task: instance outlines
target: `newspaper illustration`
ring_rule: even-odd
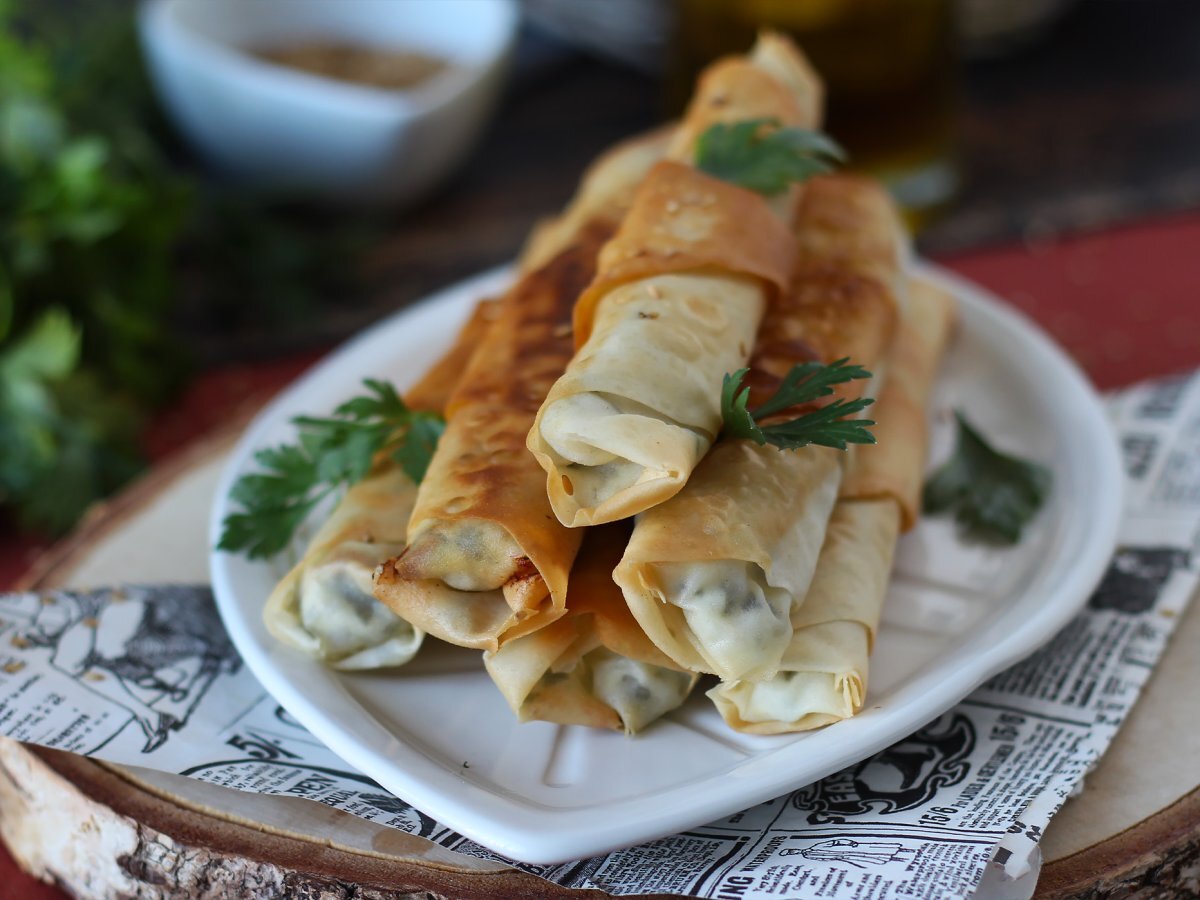
[[[976,690],[962,703],[900,742],[815,784],[687,832],[596,858],[555,866],[535,866],[504,860],[432,819],[351,769],[289,716],[244,667],[222,628],[208,587],[129,587],[84,593],[0,594],[0,735],[127,764],[157,768],[240,790],[308,798],[422,837],[459,853],[496,859],[560,884],[621,894],[663,892],[724,900],[794,896],[836,898],[945,898],[970,896],[986,875],[1020,876],[1037,857],[1037,844],[1048,823],[1108,746],[1149,678],[1200,579],[1200,375],[1137,386],[1112,397],[1108,404],[1125,456],[1127,502],[1118,549],[1086,608],[1045,647]],[[988,571],[985,558],[973,570]]]

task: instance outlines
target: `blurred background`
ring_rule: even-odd
[[[1104,387],[1200,362],[1200,329],[1190,309],[1200,272],[1200,118],[1200,4],[1192,0],[530,0],[404,0],[320,2],[221,0],[0,0],[0,533],[16,542],[10,570],[140,470],[277,389],[334,344],[392,311],[468,275],[512,259],[533,223],[563,206],[587,162],[610,144],[678,113],[697,69],[716,55],[744,50],[761,24],[796,34],[830,83],[829,131],[850,150],[851,164],[883,176],[906,205],[920,252],[979,278],[1040,320]],[[1073,305],[1057,308],[1022,279],[1075,291]],[[1121,348],[1136,332],[1140,356]]]

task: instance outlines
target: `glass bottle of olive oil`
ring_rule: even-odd
[[[849,151],[851,168],[870,172],[884,179],[915,224],[949,199],[958,184],[954,150],[956,64],[951,0],[678,0],[678,31],[669,87],[673,107],[681,109],[701,68],[719,56],[747,51],[759,29],[768,26],[795,38],[823,77],[827,90],[826,129]]]

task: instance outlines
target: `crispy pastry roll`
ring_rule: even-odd
[[[302,558],[273,590],[264,609],[264,622],[276,638],[339,669],[352,670],[401,665],[411,659],[422,643],[424,633],[380,603],[373,596],[372,573],[377,566],[403,549],[408,521],[416,495],[416,487],[393,460],[382,458],[368,477],[350,488],[313,537]],[[414,409],[442,412],[456,381],[496,314],[496,301],[481,301],[446,355],[404,395],[407,404]]]
[[[722,683],[708,692],[724,719],[737,730],[763,735],[812,729],[856,714],[863,705],[867,686],[868,662],[880,616],[896,541],[902,528],[916,519],[927,429],[925,409],[934,375],[953,322],[953,299],[927,284],[912,283],[907,314],[899,327],[889,360],[889,377],[876,406],[878,444],[868,453],[853,457],[806,599],[792,610],[793,635],[776,676],[761,682],[741,681]]]
[[[542,472],[525,447],[525,439],[539,404],[572,355],[571,312],[575,299],[593,276],[596,256],[621,219],[633,190],[664,146],[662,140],[635,139],[608,152],[588,171],[578,196],[553,232],[536,238],[529,252],[550,259],[524,274],[501,302],[501,311],[448,406],[448,424],[422,483],[408,530],[409,548],[382,568],[376,582],[376,595],[401,616],[441,639],[464,646],[495,651],[503,642],[546,626],[564,612],[568,573],[583,536],[559,525],[548,504]]]
[[[792,636],[791,612],[808,592],[842,475],[844,455],[816,445],[788,452],[742,440],[719,441],[676,497],[640,515],[626,553],[614,575],[634,615],[657,646],[686,669],[715,673],[725,681],[767,679],[777,671]],[[789,291],[773,304],[762,324],[750,366],[751,409],[769,398],[795,364],[844,358],[872,368],[892,339],[895,326],[903,230],[888,196],[870,180],[849,176],[828,176],[810,181],[795,222],[798,256]],[[845,383],[843,396],[862,391],[863,381]]]
[[[350,488],[314,537],[301,560],[274,589],[264,609],[264,621],[271,633],[279,640],[320,659],[337,669],[356,670],[402,665],[411,659],[421,646],[425,633],[388,609],[373,597],[372,573],[377,566],[403,549],[406,525],[416,494],[416,487],[393,461],[382,462],[367,478]]]
[[[679,669],[648,640],[631,615],[611,575],[625,545],[630,530],[617,523],[590,530],[570,576],[567,614],[547,627],[503,645],[497,652],[484,654],[485,668],[521,721],[538,720],[636,732],[686,700],[698,677]]]
[[[815,126],[820,86],[794,45],[769,35],[761,38],[750,56],[720,61],[706,72],[672,145],[671,159],[655,166],[642,184],[618,233],[602,252],[596,277],[576,306],[574,324],[578,352],[543,404],[529,435],[529,447],[546,472],[546,489],[558,520],[572,528],[626,518],[665,501],[682,487],[719,432],[721,376],[746,364],[769,297],[785,291],[794,253],[789,226],[799,192],[795,187],[769,200],[691,168],[696,138],[711,124],[770,116],[789,126]]]
[[[955,319],[954,298],[940,288],[919,279],[909,279],[908,284],[908,301],[897,336],[887,356],[887,376],[877,403],[879,413],[875,429],[877,444],[856,446],[839,497],[852,500],[892,499],[900,506],[902,530],[907,531],[915,525],[919,514],[928,436],[927,404],[937,370]]]
[[[891,500],[839,501],[829,523],[827,535],[807,597],[793,610],[793,634],[785,650],[781,665],[773,677],[757,682],[746,680],[723,682],[707,692],[724,719],[737,730],[750,733],[775,734],[816,728],[855,714],[862,707],[865,695],[868,659],[887,583],[900,520],[898,504]]]
[[[500,303],[498,299],[485,299],[478,303],[447,352],[414,384],[404,392],[404,401],[411,409],[444,413],[464,371],[500,312]]]

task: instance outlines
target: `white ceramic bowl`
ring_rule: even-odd
[[[516,31],[518,14],[514,0],[146,0],[139,12],[140,35],[152,79],[170,118],[203,158],[222,174],[262,189],[287,191],[339,201],[396,204],[414,200],[437,184],[460,163],[479,134],[497,98]],[[247,50],[316,39],[421,52],[447,60],[449,67],[408,90],[385,90],[325,78],[261,60]]]

